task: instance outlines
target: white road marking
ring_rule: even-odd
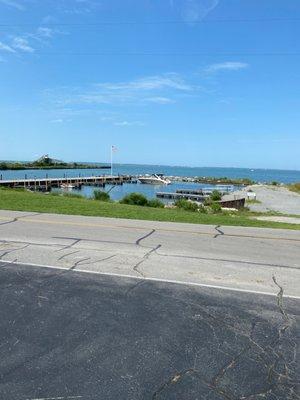
[[[27,263],[11,261],[5,261],[5,265],[18,265],[32,267],[36,267],[53,269],[69,271],[71,273],[77,272],[97,275],[124,278],[132,279],[142,281],[148,281],[175,284],[187,286],[191,286],[223,290],[252,294],[266,295],[269,296],[277,296],[277,291],[273,293],[271,292],[258,291],[254,290],[237,288],[232,287],[215,285],[193,282],[175,280],[159,278],[149,277],[140,277],[132,275],[97,271],[92,271],[81,269],[72,269],[56,266],[44,265],[31,263]],[[300,300],[300,296],[286,295],[285,293],[284,298],[287,298]],[[0,266],[1,269],[1,263]]]
[[[84,396],[68,396],[66,397],[51,397],[43,398],[39,398],[25,399],[28,400],[71,400],[80,399]]]

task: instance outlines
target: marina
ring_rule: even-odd
[[[154,175],[148,177],[145,174],[145,181],[141,182],[141,175],[105,175],[81,176],[81,175],[70,177],[65,174],[63,176],[57,177],[39,177],[20,179],[10,179],[0,180],[0,187],[19,189],[23,189],[38,192],[49,192],[53,191],[62,193],[67,191],[82,195],[89,198],[93,197],[94,189],[101,188],[105,191],[109,192],[112,200],[120,201],[126,194],[134,192],[142,193],[149,199],[160,198],[164,203],[173,202],[182,199],[203,203],[211,194],[214,190],[218,190],[223,195],[231,193],[239,188],[233,185],[206,185],[193,182],[187,182],[175,180],[170,180],[162,175],[157,175],[157,179]]]
[[[275,181],[286,184],[300,181],[300,171],[295,171],[263,169],[257,169],[253,170],[245,168],[223,168],[187,167],[156,165],[130,164],[114,164],[114,168],[113,175],[128,175],[138,177],[148,174],[162,174],[172,180],[172,182],[179,182],[194,183],[198,178],[211,177],[219,178],[226,177],[231,179],[248,178],[258,183],[271,182]],[[25,171],[17,170],[0,170],[0,177],[3,180],[24,179],[26,175],[27,179],[43,179],[47,177],[54,178],[69,176],[67,177],[111,175],[110,170],[103,170],[96,168],[88,171],[85,169],[78,168],[76,169],[50,169],[44,170],[34,169]],[[208,186],[209,182],[197,182]]]

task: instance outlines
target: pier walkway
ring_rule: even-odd
[[[0,187],[19,188],[23,188],[31,190],[44,191],[52,190],[50,188],[57,188],[62,185],[66,185],[71,184],[78,188],[84,185],[99,186],[105,186],[106,184],[121,185],[131,181],[132,177],[128,175],[111,176],[107,175],[101,176],[79,177],[42,178],[30,179],[0,180]]]

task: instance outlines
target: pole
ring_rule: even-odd
[[[113,174],[113,146],[111,146],[111,177]]]

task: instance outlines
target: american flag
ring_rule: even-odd
[[[112,145],[111,148],[112,152],[116,152],[118,150],[116,146]]]

